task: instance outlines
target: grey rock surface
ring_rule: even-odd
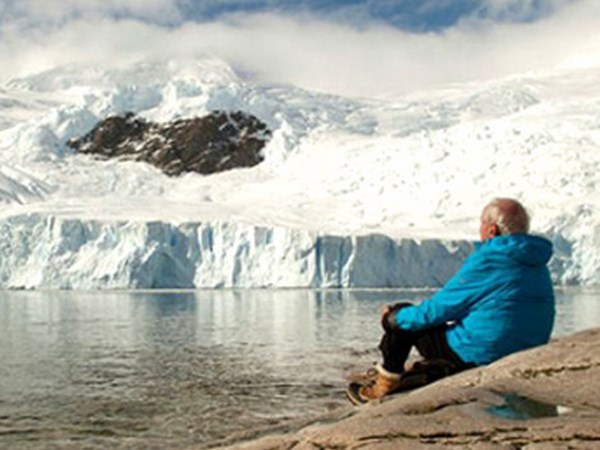
[[[254,450],[372,449],[376,450],[463,449],[483,450],[506,449],[538,450],[547,449],[600,449],[600,327],[553,341],[547,345],[512,355],[486,367],[473,369],[411,392],[390,397],[382,402],[338,410],[308,422],[283,425],[276,430],[256,430],[212,445],[220,448]]]

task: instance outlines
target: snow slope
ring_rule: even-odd
[[[0,288],[95,288],[311,286],[429,286],[442,284],[462,262],[477,234],[479,210],[494,196],[519,197],[533,214],[533,229],[554,241],[557,252],[551,264],[554,280],[561,284],[600,285],[600,196],[595,189],[600,178],[600,68],[591,68],[527,74],[485,83],[458,85],[396,98],[376,99],[350,99],[283,86],[247,84],[221,61],[205,60],[189,62],[145,63],[109,70],[86,66],[63,67],[11,81],[0,87],[0,261]],[[245,110],[268,124],[274,135],[265,150],[266,161],[256,167],[207,176],[191,174],[172,179],[144,163],[103,161],[72,153],[64,144],[69,138],[81,136],[109,114],[134,111],[155,122],[197,116],[215,110]]]

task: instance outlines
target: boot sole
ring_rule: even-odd
[[[359,395],[359,389],[364,385],[356,382],[352,382],[348,384],[345,392],[347,397],[350,402],[356,406],[360,406],[368,402],[365,400]]]

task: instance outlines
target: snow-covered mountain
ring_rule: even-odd
[[[429,92],[382,99],[350,99],[283,86],[249,84],[221,61],[207,59],[193,62],[143,63],[110,70],[87,66],[62,67],[8,82],[0,88],[0,288],[127,288],[299,286],[429,286],[442,284],[460,265],[477,235],[479,210],[494,196],[519,197],[532,213],[534,230],[551,238],[557,251],[551,265],[555,282],[562,284],[600,285],[600,195],[596,190],[600,177],[600,69],[590,68],[527,74],[490,82],[448,86]],[[215,110],[248,112],[267,124],[272,133],[260,165],[206,176],[190,173],[172,178],[144,162],[102,160],[76,153],[65,143],[86,134],[105,117],[131,111],[155,123],[202,116]]]

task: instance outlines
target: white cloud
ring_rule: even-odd
[[[0,35],[0,53],[4,62],[0,67],[0,79],[77,61],[110,65],[145,58],[192,58],[210,54],[220,56],[232,65],[254,74],[261,80],[296,84],[303,87],[350,95],[373,95],[395,92],[399,93],[449,83],[501,76],[528,70],[556,66],[578,53],[586,52],[585,46],[600,39],[600,1],[586,0],[569,4],[543,20],[521,24],[468,20],[441,33],[413,34],[381,25],[361,29],[330,23],[306,16],[300,19],[271,14],[235,15],[214,23],[188,23],[175,27],[166,27],[133,20],[117,20],[90,15],[42,30],[5,25]],[[149,4],[148,14],[157,14],[164,9],[168,14],[173,3],[166,0],[131,0],[122,4],[133,10]],[[100,8],[101,0],[91,0],[90,5]]]

